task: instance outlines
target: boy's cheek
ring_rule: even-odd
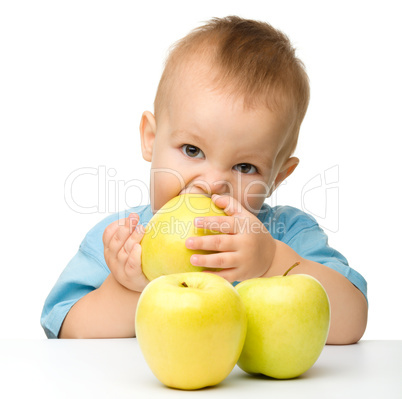
[[[267,195],[269,188],[265,181],[256,180],[248,183],[244,188],[244,184],[241,185],[243,186],[241,189],[242,193],[241,204],[246,210],[254,215],[258,214],[264,202],[268,195]]]
[[[151,179],[150,193],[151,203],[152,209],[154,213],[157,211],[171,199],[178,195],[181,191],[181,187],[180,183],[177,178],[169,173],[161,172],[155,172],[156,174],[153,179]]]
[[[247,200],[242,204],[245,209],[249,212],[255,216],[258,214],[264,202],[264,200],[256,199],[257,198],[253,198],[249,199],[245,199]]]

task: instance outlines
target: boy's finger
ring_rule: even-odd
[[[111,239],[114,235],[119,227],[118,221],[115,221],[107,226],[104,231],[102,239],[103,239],[103,243],[105,248],[108,247]]]
[[[214,203],[220,208],[224,210],[224,211],[227,215],[231,216],[239,214],[242,214],[244,209],[239,201],[228,195],[220,195],[214,194],[211,198]]]
[[[204,255],[202,254],[195,254],[190,257],[190,261],[193,266],[197,266],[210,268],[227,269],[231,268],[236,267],[235,261],[235,257],[234,252],[221,252],[217,253]]]
[[[225,233],[227,234],[234,233],[235,219],[230,216],[208,216],[206,217],[198,217],[194,219],[194,224],[196,228],[208,230],[215,232]]]
[[[130,214],[125,220],[123,225],[121,225],[121,220],[119,220],[120,224],[111,238],[108,245],[111,250],[117,252],[121,249],[127,240],[131,233],[137,224],[139,220],[138,214]]]
[[[130,253],[135,245],[140,243],[145,231],[145,228],[141,225],[137,225],[135,229],[132,233],[127,239],[124,245],[124,249],[128,255]]]
[[[139,216],[135,213],[131,213],[127,218],[117,220],[106,227],[102,237],[104,246],[105,248],[109,246],[112,239],[116,234],[119,228],[127,229],[129,234],[130,227],[133,231],[139,220]],[[122,237],[120,231],[119,240],[121,236]]]
[[[139,215],[135,213],[130,213],[128,217],[125,220],[125,227],[129,229],[129,234],[130,234],[134,231],[136,227],[139,222]]]
[[[199,236],[191,237],[186,240],[185,244],[188,249],[199,250],[213,251],[220,252],[231,252],[235,251],[238,247],[236,243],[235,237],[232,235],[220,234],[213,235]]]
[[[141,245],[137,243],[135,243],[132,248],[128,258],[127,261],[127,265],[132,269],[140,268],[141,266]]]
[[[209,273],[217,275],[225,279],[229,282],[232,283],[238,279],[235,277],[236,269],[234,268],[232,269],[223,269],[220,271],[212,272],[214,271],[204,270],[201,272],[205,273]]]
[[[131,236],[138,242],[140,242],[145,233],[145,227],[142,225],[140,225],[138,224],[135,229],[132,233]]]
[[[142,292],[145,287],[149,282],[149,281],[143,273],[141,266],[141,251],[142,249],[140,244],[136,243],[133,247],[129,257],[127,261],[127,272],[133,282],[131,289],[137,291]]]

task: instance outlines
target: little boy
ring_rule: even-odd
[[[232,283],[256,277],[264,278],[282,274],[298,260],[301,264],[290,272],[309,274],[318,279],[327,291],[331,306],[331,324],[327,344],[350,344],[358,341],[364,333],[367,320],[367,302],[366,283],[363,277],[350,267],[342,255],[327,245],[327,237],[313,218],[294,208],[286,206],[269,207],[264,201],[295,169],[299,161],[292,154],[296,146],[300,126],[307,109],[309,98],[309,82],[302,63],[296,57],[287,37],[267,24],[234,17],[213,20],[192,32],[176,44],[170,53],[155,97],[155,114],[144,112],[140,124],[141,146],[144,159],[152,163],[151,170],[150,205],[132,208],[121,221],[118,214],[109,216],[90,231],[83,241],[78,252],[65,269],[46,300],[40,321],[49,338],[81,338],[134,337],[136,308],[139,297],[148,282],[141,269],[141,241],[146,225],[154,213],[173,197],[188,192],[212,195],[212,201],[229,215],[217,218],[195,218],[196,227],[211,228],[224,234],[189,238],[186,242],[187,248],[216,251],[207,255],[192,255],[192,265],[223,269],[217,273]]]

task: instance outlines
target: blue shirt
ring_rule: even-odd
[[[67,265],[49,294],[45,302],[41,317],[41,324],[48,338],[57,338],[63,321],[70,308],[81,298],[92,291],[100,287],[110,272],[105,262],[102,236],[105,228],[111,223],[121,218],[126,218],[132,211],[140,216],[140,224],[146,226],[153,215],[149,205],[132,208],[126,211],[108,216],[88,232],[81,244],[77,253]],[[328,238],[313,217],[293,207],[283,206],[270,207],[264,203],[258,215],[259,220],[264,224],[274,239],[284,242],[297,252],[301,257],[317,262],[337,271],[343,275],[362,292],[367,300],[367,284],[364,278],[356,271],[350,267],[344,256],[334,249],[328,246]]]

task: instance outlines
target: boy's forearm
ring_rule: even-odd
[[[71,308],[64,321],[59,334],[59,338],[123,338],[135,336],[135,313],[140,293],[128,289],[124,287],[114,279],[111,273],[99,288],[86,295],[82,298]]]
[[[331,307],[331,323],[327,344],[349,344],[357,342],[362,336],[365,330],[367,321],[367,303],[363,294],[341,274],[332,269],[315,262],[304,259],[286,244],[276,241],[276,253],[270,268],[263,277],[270,277],[284,274],[288,268],[297,261],[301,262],[299,266],[293,269],[289,274],[309,274],[321,282],[328,294]],[[140,293],[125,288],[110,274],[99,288],[84,296],[71,308],[64,321],[60,331],[59,338],[118,338],[135,336],[135,313]]]
[[[349,344],[357,342],[362,336],[365,330],[367,322],[367,302],[363,294],[344,276],[332,269],[316,262],[304,259],[297,254],[294,250],[287,245],[279,241],[276,241],[276,254],[269,270],[263,277],[269,277],[279,275],[283,275],[289,267],[293,265],[296,261],[301,261],[300,265],[293,269],[289,274],[308,274],[316,278],[324,287],[329,297],[331,309],[331,323],[328,337],[327,344]]]

